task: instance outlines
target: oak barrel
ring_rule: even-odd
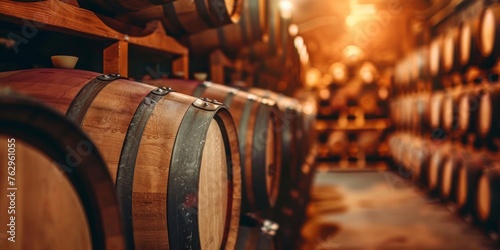
[[[226,51],[232,52],[236,52],[244,46],[252,44],[253,42],[260,41],[267,35],[268,29],[268,0],[245,0],[243,4],[243,8],[240,21],[236,24],[227,25],[217,29],[211,29],[191,35],[188,39],[191,52],[195,54],[200,54],[209,52],[215,49],[221,48]]]
[[[284,20],[281,17],[279,5],[279,1],[268,0],[268,27],[269,27],[267,35],[264,34],[263,40],[246,47],[242,50],[242,54],[247,55],[254,59],[260,58],[268,56],[279,56],[283,54],[285,48],[283,46],[283,37],[285,30]]]
[[[458,134],[464,137],[463,141],[467,142],[468,138],[467,138],[469,134],[472,134],[476,132],[476,124],[479,105],[479,99],[474,87],[469,86],[464,88],[461,94],[459,95],[458,100]]]
[[[146,83],[158,86],[163,85],[171,86],[180,92],[200,97],[205,97],[223,102],[231,112],[237,125],[242,163],[243,194],[242,211],[246,212],[266,210],[274,206],[278,198],[280,183],[280,176],[282,164],[281,159],[281,115],[274,101],[264,98],[233,88],[215,83],[184,80],[168,79],[170,80],[151,80]]]
[[[496,4],[484,9],[480,17],[479,31],[478,35],[481,60],[481,64],[486,67],[492,66],[497,62],[497,58],[500,54],[500,48],[498,45],[500,38],[500,5]]]
[[[480,53],[478,37],[479,35],[479,20],[476,18],[471,20],[467,20],[461,23],[459,30],[459,62],[463,69],[466,69],[468,66],[477,65],[479,62]]]
[[[460,171],[463,171],[462,165],[464,161],[464,158],[471,156],[468,150],[459,146],[456,146],[452,149],[454,154],[450,154],[444,162],[440,185],[440,194],[442,198],[451,200],[456,202],[457,192],[458,192]]]
[[[491,146],[492,139],[500,137],[500,117],[495,114],[495,110],[499,107],[500,103],[500,87],[495,85],[485,85],[479,88],[479,106],[477,124],[477,133],[479,137],[485,140],[486,145]]]
[[[225,25],[237,23],[240,19],[243,0],[177,0],[177,1],[160,5],[130,13],[131,18],[134,22],[143,23],[157,19],[161,21],[167,33],[173,36],[177,36],[196,33],[208,29],[220,27]]]
[[[498,197],[500,197],[500,167],[496,162],[495,167],[485,170],[481,176],[479,180],[476,197],[475,206],[477,211],[478,217],[482,222],[492,222],[495,226],[500,220],[500,205]]]
[[[232,249],[235,243],[240,210],[241,192],[240,163],[236,130],[230,114],[222,105],[173,92],[167,88],[159,88],[123,79],[117,75],[102,75],[92,72],[76,70],[35,69],[0,74],[2,84],[46,102],[63,113],[86,131],[94,141],[102,153],[115,184],[122,212],[125,218],[125,229],[127,244],[134,245],[136,249],[178,249],[185,248],[208,249]]]
[[[455,198],[457,206],[460,212],[466,214],[470,214],[477,219],[478,216],[475,207],[476,198],[478,186],[480,178],[483,174],[483,172],[489,168],[491,168],[493,163],[490,157],[482,153],[476,152],[471,152],[468,156],[461,159],[462,162],[458,165],[458,176],[456,198]]]
[[[296,99],[275,93],[267,90],[256,88],[250,88],[248,91],[264,98],[269,98],[276,101],[278,107],[283,115],[282,140],[282,156],[281,154],[283,169],[282,181],[283,190],[288,190],[293,184],[298,182],[300,164],[301,164],[300,160],[305,158],[306,151],[304,145],[303,137],[304,133],[303,129],[300,105]]]
[[[460,65],[459,60],[459,39],[460,37],[459,28],[450,28],[445,34],[443,40],[443,49],[442,53],[443,63],[442,61],[443,66],[443,70],[446,74],[454,70],[458,69],[459,65]]]
[[[430,105],[427,106],[428,110],[427,113],[429,116],[429,124],[431,129],[439,129],[441,125],[441,114],[444,96],[444,93],[441,91],[437,91],[433,93],[432,94],[430,100]]]
[[[441,60],[443,51],[442,50],[443,36],[439,36],[435,38],[434,38],[430,44],[429,51],[429,72],[432,77],[435,77],[439,75],[442,70]]]
[[[103,159],[93,143],[80,129],[57,112],[39,103],[5,90],[0,90],[0,160],[2,164],[0,175],[0,187],[8,193],[0,197],[0,204],[4,209],[0,221],[3,226],[7,225],[6,236],[0,243],[1,249],[126,249],[118,201],[115,194],[113,183]]]
[[[433,152],[429,164],[427,174],[427,186],[428,190],[432,193],[438,193],[441,183],[442,179],[441,178],[443,174],[444,166],[451,154],[452,145],[449,143],[443,143],[437,151]]]

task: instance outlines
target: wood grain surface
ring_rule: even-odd
[[[16,184],[15,215],[13,214],[7,215],[7,210],[2,211],[1,221],[3,225],[10,223],[7,218],[12,215],[16,216],[16,232],[15,243],[3,239],[0,243],[2,249],[78,249],[84,250],[92,248],[92,241],[85,211],[77,193],[72,184],[62,170],[54,161],[34,147],[18,139],[15,144],[16,154]],[[0,135],[0,158],[3,162],[7,162],[7,137]],[[9,199],[5,194],[0,197],[2,207],[8,208]],[[7,166],[1,168],[0,176],[3,180],[7,180]],[[2,194],[9,187],[6,181],[1,181]]]

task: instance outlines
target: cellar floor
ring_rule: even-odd
[[[436,250],[455,249],[459,250],[474,249],[499,249],[498,245],[480,228],[467,221],[453,212],[453,208],[435,200],[431,200],[421,191],[415,188],[394,173],[376,168],[353,171],[336,169],[330,162],[330,168],[326,164],[317,168],[322,172],[317,172],[315,178],[311,195],[311,201],[307,209],[308,217],[301,232],[303,242],[301,249],[305,250],[320,249],[378,249],[382,250],[389,249],[394,250],[405,249],[420,250],[429,249]]]

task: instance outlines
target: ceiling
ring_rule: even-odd
[[[299,26],[299,35],[303,37],[308,50],[311,66],[317,68],[323,72],[327,72],[331,64],[343,60],[342,51],[346,46],[355,45],[362,49],[366,60],[373,62],[381,69],[392,64],[403,55],[410,45],[412,39],[406,39],[423,26],[416,25],[428,15],[437,4],[441,4],[447,0],[292,0],[294,4],[294,14],[291,22]]]

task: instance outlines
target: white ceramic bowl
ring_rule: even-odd
[[[55,68],[70,69],[74,69],[75,66],[79,58],[78,57],[62,55],[55,55],[57,56],[52,56],[51,59]]]
[[[199,81],[205,81],[207,79],[208,75],[207,73],[201,72],[196,72],[198,73],[194,73],[194,78]]]

